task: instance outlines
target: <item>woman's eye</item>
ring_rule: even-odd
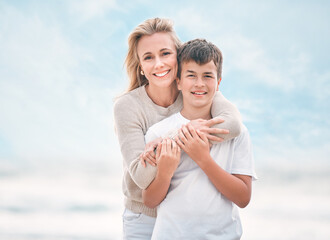
[[[146,60],[152,59],[151,58],[151,56],[147,56],[143,59]]]
[[[170,55],[172,53],[170,52],[164,52],[163,55]]]

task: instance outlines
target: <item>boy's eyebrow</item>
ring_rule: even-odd
[[[208,74],[213,75],[213,72],[204,72],[204,74]]]
[[[195,71],[191,70],[186,70],[186,72],[191,73],[195,73]]]

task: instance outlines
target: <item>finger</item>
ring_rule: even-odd
[[[218,142],[222,142],[225,140],[223,138],[208,134],[205,134],[208,140]]]
[[[169,139],[166,140],[167,151],[170,152],[172,149],[172,141]]]
[[[181,149],[179,145],[178,146],[177,150],[178,148],[177,153],[178,154],[180,155],[181,153]]]
[[[228,134],[229,132],[230,131],[226,129],[210,128],[207,128],[203,129],[203,132],[206,132],[210,134]]]
[[[183,126],[182,129],[183,134],[184,134],[186,139],[189,140],[192,138],[192,137],[187,127],[188,126]]]
[[[158,146],[155,146],[154,150],[150,151],[149,154],[152,158],[155,158],[156,157],[155,150],[155,148]]]
[[[204,142],[208,142],[208,138],[207,138],[206,134],[202,133],[201,131],[197,130],[197,134]]]
[[[192,137],[193,138],[197,138],[198,136],[196,132],[194,127],[192,125],[188,125],[188,129]]]
[[[143,154],[140,154],[139,159],[140,157],[140,162],[144,168],[145,166],[146,168],[146,164],[143,158]]]
[[[209,120],[207,120],[206,125],[210,127],[216,124],[219,124],[224,122],[224,120],[219,117],[214,117],[216,118],[213,118]]]
[[[162,142],[162,149],[161,153],[166,153],[167,151],[167,139],[164,139]]]
[[[177,137],[176,136],[175,140],[178,146],[182,149],[184,149],[185,146],[183,142],[182,144],[182,141]]]
[[[180,129],[179,134],[180,141],[184,144],[187,142],[187,139],[184,134],[182,130],[183,129]]]
[[[176,151],[176,145],[177,145],[172,139],[171,141],[171,145],[172,153],[174,153],[175,155]]]
[[[177,149],[176,156],[178,156],[179,157],[181,153],[181,149],[177,144]]]
[[[148,158],[149,159],[154,162],[156,163],[155,158],[155,156],[154,151],[150,151],[152,152],[148,152],[146,155]]]
[[[177,154],[180,153],[180,148],[178,144],[174,141],[173,145],[174,144],[175,151],[175,155],[179,155]]]
[[[160,143],[158,143],[158,145],[156,149],[156,159],[159,159],[162,147],[162,144]]]
[[[156,166],[155,160],[154,159],[149,156],[151,155],[146,155],[146,158],[145,158],[147,162],[153,166]]]

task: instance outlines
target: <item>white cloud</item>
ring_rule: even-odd
[[[80,160],[93,161],[102,161],[109,160],[113,143],[111,109],[112,99],[118,91],[114,89],[110,90],[99,84],[107,81],[91,74],[84,69],[82,62],[86,64],[94,59],[79,43],[73,42],[64,35],[59,26],[47,24],[36,15],[25,15],[21,12],[13,8],[7,7],[0,19],[2,23],[0,35],[5,37],[0,38],[0,62],[2,67],[0,71],[0,110],[1,114],[0,125],[0,132],[11,148],[16,159],[32,161],[76,161]]]
[[[280,168],[280,166],[287,168],[293,169],[295,168],[299,169],[303,169],[307,167],[312,169],[316,168],[325,167],[330,167],[328,157],[330,153],[330,142],[324,142],[317,146],[313,146],[303,147],[295,141],[295,136],[287,136],[286,137],[284,133],[282,137],[275,136],[273,135],[263,136],[263,138],[258,140],[254,146],[254,151],[256,159],[257,164],[255,164],[261,168],[264,167],[275,167]],[[313,141],[316,139],[310,136],[306,141]]]
[[[261,119],[261,118],[265,113],[265,111],[262,100],[252,99],[238,99],[234,102],[240,111],[242,115],[243,122],[248,123],[260,123],[265,119]]]
[[[75,0],[69,2],[69,6],[72,13],[79,17],[84,21],[86,21],[91,19],[95,17],[103,17],[105,13],[111,9],[118,9],[119,7],[116,2],[116,0]]]
[[[284,37],[288,35],[291,27],[295,27],[297,33],[291,33],[295,36],[289,39],[287,44],[283,41],[281,35],[274,36],[269,42],[264,41],[270,37],[264,37],[273,34],[271,27],[278,27],[275,20],[268,18],[266,13],[274,11],[282,6],[272,3],[268,3],[261,6],[265,11],[255,10],[256,3],[242,3],[238,6],[234,6],[238,3],[221,3],[212,5],[212,9],[208,11],[202,11],[204,6],[200,5],[196,5],[185,8],[180,8],[174,17],[175,21],[175,25],[177,29],[189,36],[187,40],[198,37],[206,38],[216,44],[222,49],[225,59],[225,73],[239,72],[247,74],[251,84],[261,84],[261,86],[272,87],[283,92],[288,92],[309,91],[317,96],[321,90],[321,96],[326,96],[329,92],[329,87],[323,89],[317,86],[327,84],[322,79],[326,78],[328,80],[329,73],[319,73],[314,61],[313,48],[306,49],[303,45],[307,42],[300,43],[292,40],[298,36],[302,35],[301,28],[298,24],[300,22],[294,22],[287,28],[283,26],[280,33]],[[256,22],[258,18],[263,19],[264,23],[268,28],[257,26],[250,25]],[[254,11],[256,15],[249,17],[241,11],[247,8]],[[256,32],[256,29],[264,29],[264,34],[257,33],[254,35],[249,32],[249,29]],[[293,6],[287,6],[291,8],[286,12],[285,19],[292,16],[286,14],[293,10]],[[295,14],[301,14],[305,5]],[[281,54],[276,54],[276,47]],[[311,77],[314,83],[311,86]]]

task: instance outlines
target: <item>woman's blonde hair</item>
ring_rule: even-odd
[[[143,36],[147,35],[151,35],[155,33],[164,32],[169,34],[172,37],[177,51],[181,45],[181,42],[177,36],[174,30],[172,21],[168,19],[158,18],[152,18],[145,21],[139,25],[133,30],[129,36],[128,41],[128,52],[125,61],[126,70],[130,81],[127,91],[130,91],[147,84],[148,81],[144,75],[141,75],[141,71],[139,59],[137,51],[137,46],[139,41]]]

